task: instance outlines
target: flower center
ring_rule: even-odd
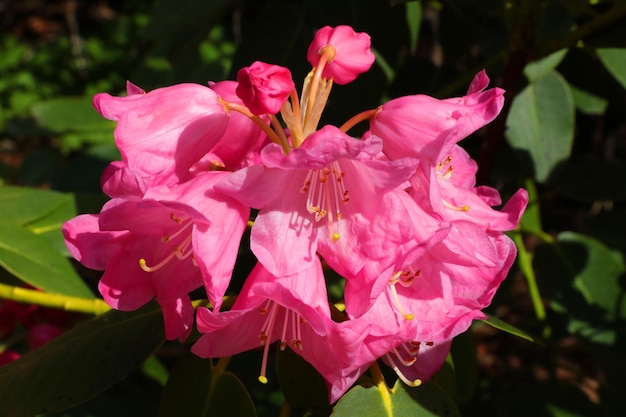
[[[258,310],[261,315],[267,315],[258,336],[264,349],[261,370],[258,378],[260,382],[264,384],[268,382],[266,375],[269,347],[272,342],[274,331],[280,331],[280,350],[284,350],[288,345],[293,349],[303,350],[301,325],[306,323],[306,320],[295,311],[287,309],[268,299]],[[282,318],[282,325],[280,322]]]
[[[197,267],[193,254],[193,249],[191,248],[192,236],[191,229],[193,225],[193,220],[189,217],[184,215],[180,217],[173,213],[170,213],[169,219],[177,226],[173,226],[173,233],[166,233],[159,239],[160,244],[164,244],[171,247],[165,251],[167,254],[162,260],[154,265],[149,266],[144,258],[139,259],[139,264],[141,269],[147,272],[154,272],[162,268],[167,265],[175,259],[184,260],[191,257],[192,263]]]
[[[445,160],[439,162],[436,166],[436,174],[438,179],[443,180],[449,180],[453,174],[454,168],[452,164],[452,156],[448,155]],[[462,211],[467,212],[470,208],[468,205],[458,206],[450,203],[444,199],[442,201],[444,206],[452,210],[458,211]]]
[[[339,232],[342,216],[341,205],[349,203],[349,191],[346,190],[344,181],[345,173],[341,169],[338,162],[334,161],[326,167],[322,169],[309,169],[303,185],[300,191],[304,194],[308,194],[307,198],[306,207],[309,213],[314,214],[316,222],[326,218],[328,223],[329,234],[334,241],[339,240],[341,236]]]

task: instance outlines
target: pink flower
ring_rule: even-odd
[[[126,166],[137,172],[149,185],[162,184],[175,184],[186,179],[190,167],[204,156],[218,142],[226,128],[228,117],[218,99],[218,95],[208,87],[194,84],[180,84],[154,90],[142,95],[141,90],[131,84],[128,89],[132,94],[125,97],[113,97],[105,93],[97,94],[93,101],[96,108],[106,119],[117,121],[115,140]]]
[[[490,81],[483,70],[476,75],[464,97],[440,100],[424,95],[408,96],[392,100],[383,105],[371,123],[371,134],[383,138],[383,151],[391,159],[412,156],[420,158],[420,167],[411,180],[416,201],[441,217],[443,221],[466,220],[480,224],[487,229],[505,231],[515,228],[527,204],[527,193],[523,190],[518,191],[500,212],[491,207],[501,205],[499,193],[494,189],[485,186],[475,187],[476,164],[462,148],[455,144],[495,118],[501,110],[503,103],[503,90],[496,88],[484,91]]]
[[[504,102],[504,90],[497,88],[482,91],[487,87],[489,80],[484,71],[476,75],[470,86],[467,95],[463,97],[440,100],[424,95],[406,96],[391,100],[381,106],[381,109],[371,121],[371,133],[383,139],[384,153],[391,159],[419,155],[421,159],[435,159],[443,148],[448,148],[491,121],[499,114]]]
[[[197,321],[198,329],[203,335],[192,347],[192,351],[199,356],[211,358],[228,356],[260,347],[264,350],[259,379],[263,383],[268,382],[265,374],[270,344],[278,340],[281,349],[290,348],[312,365],[326,378],[330,385],[339,384],[343,378],[341,364],[344,347],[333,328],[337,325],[331,319],[323,273],[318,259],[309,268],[289,277],[275,277],[258,263],[247,279],[236,301],[229,311],[218,313],[200,307],[197,312]]]
[[[477,164],[472,160],[464,149],[457,145],[453,145],[448,149],[443,149],[436,164],[423,163],[420,172],[413,177],[411,182],[415,189],[428,190],[429,203],[433,211],[442,216],[446,221],[467,220],[480,225],[485,229],[501,231],[508,231],[516,228],[528,202],[528,195],[526,190],[520,189],[514,194],[501,210],[491,208],[502,204],[501,198],[497,190],[487,186],[475,186]]]
[[[35,326],[30,329],[29,328],[27,341],[29,349],[34,349],[47,343],[51,340],[61,335],[64,331],[64,329],[54,325],[43,323]]]
[[[237,95],[250,110],[254,114],[258,115],[278,113],[290,94],[295,88],[290,72],[287,68],[257,61],[252,64],[239,70],[237,76],[238,85],[236,89]]]
[[[108,305],[120,310],[135,310],[155,297],[162,307],[168,339],[187,337],[193,322],[193,312],[188,293],[204,284],[210,299],[218,309],[231,276],[241,236],[245,228],[249,209],[211,190],[216,181],[230,174],[223,172],[206,172],[185,183],[172,187],[160,186],[147,189],[145,193],[133,197],[128,191],[118,190],[114,193],[126,197],[113,199],[106,203],[99,215],[81,215],[64,224],[63,230],[70,253],[87,267],[105,271],[98,287]],[[109,179],[130,178],[130,174],[118,176],[114,174]],[[117,186],[121,188],[132,181],[120,181]]]
[[[340,25],[334,28],[326,26],[317,31],[307,51],[307,59],[314,68],[320,64],[320,58],[324,55],[328,56],[322,75],[328,79],[332,78],[335,83],[343,85],[352,82],[358,75],[367,71],[375,61],[375,57],[370,48],[370,36],[365,33],[357,33],[349,26]]]
[[[252,207],[260,209],[251,232],[251,249],[266,269],[276,276],[292,275],[310,267],[317,251],[339,273],[345,276],[353,276],[368,262],[375,262],[394,253],[396,247],[416,240],[411,219],[402,203],[395,196],[404,193],[402,187],[415,168],[415,160],[405,159],[391,162],[374,159],[381,149],[381,142],[375,138],[363,141],[351,138],[333,126],[326,126],[308,137],[300,147],[285,155],[279,145],[271,144],[263,149],[261,156],[264,166],[252,166],[234,173],[219,184],[218,189]]]

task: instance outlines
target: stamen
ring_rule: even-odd
[[[165,233],[161,239],[162,243],[166,243],[169,241],[176,238],[185,232],[193,225],[193,221],[189,221],[188,222],[173,234],[172,235],[166,234]],[[183,220],[177,217],[172,213],[171,215],[170,213],[170,219],[171,219],[178,224],[182,224]],[[189,218],[185,219],[189,220]]]
[[[422,381],[419,379],[417,379],[413,381],[409,380],[400,370],[392,358],[388,353],[385,353],[385,357],[388,361],[390,365],[399,378],[407,385],[412,387],[416,387],[421,385]]]
[[[466,212],[470,210],[470,208],[468,205],[460,206],[462,207],[452,205],[445,200],[442,200],[444,206],[450,209],[457,211],[462,211]]]
[[[403,307],[395,286],[400,273],[395,273],[392,278],[389,282],[389,288],[391,293],[392,299],[398,311],[406,320],[411,320],[415,318],[414,314],[410,313],[406,313]]]
[[[146,272],[154,272],[160,269],[165,265],[169,263],[176,255],[176,251],[173,251],[173,252],[160,262],[157,264],[153,266],[148,266],[146,261],[143,257],[139,260],[139,264],[142,270]]]
[[[300,192],[308,194],[306,204],[307,211],[315,216],[316,223],[326,217],[328,223],[329,233],[332,240],[336,241],[340,239],[341,235],[337,229],[336,225],[343,219],[343,214],[341,210],[341,205],[349,203],[349,192],[346,190],[344,180],[345,175],[338,163],[334,160],[329,166],[322,169],[311,169],[307,174]]]
[[[268,326],[261,330],[260,335],[264,349],[261,368],[260,373],[258,379],[260,383],[267,384],[268,380],[266,376],[268,355],[269,353],[269,347],[271,343],[268,343],[268,338],[271,338],[271,336],[277,314],[278,305],[275,302],[272,306],[271,311],[269,315],[269,321]]]
[[[403,358],[398,351],[397,348],[395,348],[391,350],[391,351],[397,359],[399,359],[401,363],[405,366],[411,366],[416,362],[416,358],[412,357],[408,359]]]

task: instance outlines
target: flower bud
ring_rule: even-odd
[[[287,68],[256,61],[252,65],[243,68],[238,71],[237,77],[238,85],[236,89],[236,94],[250,110],[254,114],[258,115],[278,113],[290,94],[296,88],[290,72]]]
[[[357,33],[349,26],[341,25],[334,28],[326,26],[316,32],[314,38],[307,51],[307,59],[315,68],[319,63],[322,55],[327,54],[327,62],[323,72],[324,77],[331,79],[338,84],[346,84],[352,82],[360,74],[368,71],[376,58],[370,48],[371,43],[369,35],[365,33]]]

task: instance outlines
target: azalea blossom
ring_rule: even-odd
[[[124,167],[112,173],[107,183],[118,182],[112,188],[125,197],[114,198],[106,203],[99,215],[82,215],[64,224],[63,230],[70,253],[89,268],[105,271],[98,287],[108,305],[120,310],[135,310],[155,297],[163,309],[167,337],[171,339],[189,335],[193,321],[193,310],[188,294],[204,284],[210,298],[218,309],[230,279],[238,245],[238,238],[243,232],[248,215],[246,208],[229,199],[211,192],[211,186],[228,173],[206,172],[183,184],[171,187],[163,186],[153,187],[132,197],[136,182]],[[227,234],[233,238],[222,239]]]
[[[186,179],[190,167],[204,156],[219,141],[227,126],[228,116],[218,100],[219,96],[210,87],[194,84],[181,84],[154,90],[144,94],[135,86],[128,88],[133,93],[125,97],[114,97],[106,93],[101,93],[94,96],[93,103],[97,110],[106,118],[117,122],[114,134],[116,144],[120,151],[125,165],[136,172],[150,185],[161,184],[166,181],[170,184],[178,183]]]
[[[502,232],[516,228],[529,198],[524,190],[517,191],[502,208],[498,190],[476,184],[477,163],[457,143],[494,119],[503,107],[503,89],[488,88],[489,80],[484,71],[475,76],[465,96],[441,100],[423,95],[403,96],[356,115],[339,127],[319,124],[333,85],[348,83],[370,68],[375,59],[368,35],[346,26],[320,28],[306,52],[312,67],[298,96],[289,69],[258,61],[238,72],[237,81],[223,81],[207,85],[181,84],[147,92],[128,82],[126,98],[102,93],[93,98],[97,110],[105,117],[116,122],[115,139],[123,160],[111,163],[102,176],[102,190],[111,198],[98,214],[81,215],[64,224],[63,231],[71,255],[89,268],[105,271],[97,287],[108,304],[119,310],[135,310],[155,297],[162,309],[167,339],[186,339],[194,325],[194,310],[189,293],[201,289],[212,306],[197,308],[195,319],[200,336],[191,351],[206,358],[224,357],[260,347],[259,381],[265,382],[270,345],[277,341],[281,350],[289,347],[317,369],[327,382],[330,402],[338,400],[372,364],[382,360],[406,383],[415,387],[432,376],[446,359],[453,338],[470,327],[473,320],[486,318],[484,311],[515,260],[515,244]],[[241,235],[250,226],[250,249],[258,261],[230,309],[221,310],[239,252]],[[346,280],[342,308],[345,320],[332,319],[322,264]],[[359,139],[347,133],[356,123],[369,121],[369,131]]]
[[[199,308],[197,312],[197,324],[202,336],[192,347],[192,352],[202,357],[214,358],[234,355],[241,352],[257,348],[263,348],[263,357],[260,365],[259,380],[263,383],[267,382],[266,372],[269,348],[273,342],[278,341],[281,350],[288,347],[315,367],[327,380],[329,384],[342,379],[340,361],[342,357],[342,344],[333,328],[337,325],[331,318],[321,265],[318,259],[308,268],[293,276],[285,277],[276,277],[269,273],[261,264],[257,264],[247,279],[236,301],[229,311],[219,313],[205,308]]]
[[[374,138],[362,141],[351,138],[333,126],[326,126],[308,137],[301,146],[284,155],[279,146],[271,144],[263,149],[261,156],[264,165],[245,168],[226,177],[216,187],[221,191],[247,205],[260,210],[252,228],[251,249],[262,264],[275,276],[292,275],[308,268],[316,260],[315,253],[319,252],[326,262],[341,274],[352,276],[358,273],[366,263],[378,261],[381,255],[387,255],[380,242],[383,238],[386,245],[401,245],[415,240],[410,217],[401,203],[393,204],[394,195],[404,194],[403,186],[415,169],[416,161],[411,159],[384,161],[375,158],[381,149],[381,142]]]

